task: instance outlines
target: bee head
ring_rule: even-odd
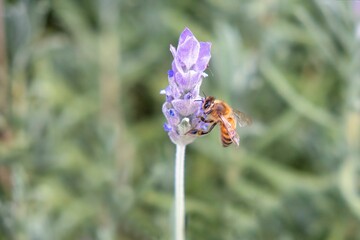
[[[205,114],[209,114],[212,110],[214,104],[215,98],[211,96],[209,96],[205,98],[203,102],[203,105],[202,106]]]

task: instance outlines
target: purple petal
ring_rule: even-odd
[[[176,58],[177,52],[177,51],[174,46],[170,45],[170,52],[172,53],[174,60]]]
[[[175,85],[177,84],[175,84],[167,86],[169,87],[169,90],[168,95],[172,96],[174,98],[180,98],[181,94],[180,89]]]
[[[179,87],[182,91],[187,91],[193,89],[196,85],[201,84],[202,78],[202,73],[191,70],[190,71],[185,73],[181,73],[179,72],[175,74],[175,80]]]
[[[172,68],[175,73],[178,72],[184,73],[185,65],[180,61],[176,58],[172,63]]]
[[[164,123],[163,127],[166,132],[168,132],[172,130],[171,124],[170,126],[168,123]]]
[[[200,48],[200,44],[196,39],[195,37],[190,37],[185,40],[185,42],[178,46],[176,60],[183,63],[185,66],[188,71],[196,62],[197,62],[199,54]]]
[[[164,89],[160,91],[160,94],[162,94],[166,95],[166,100],[167,102],[171,102],[176,96],[176,98],[180,97],[180,93],[178,93],[172,89],[174,88],[170,87],[172,86],[170,85],[168,86]]]
[[[198,100],[202,98],[201,97],[199,94],[200,94],[200,87],[202,82],[201,80],[198,84],[193,87],[193,89],[191,89],[191,92],[193,96],[193,100],[194,99]]]
[[[169,124],[173,126],[175,126],[180,123],[180,119],[179,115],[176,111],[175,109],[171,108],[171,104],[167,102],[166,101],[163,105],[162,109],[163,113],[168,121]]]
[[[181,45],[184,41],[185,43],[186,38],[191,37],[193,37],[194,36],[192,32],[191,32],[189,28],[186,27],[181,34],[179,38],[178,46],[179,45]]]
[[[166,95],[166,102],[170,102],[169,103],[174,100],[174,97],[170,95]]]
[[[202,78],[202,74],[201,72],[197,72],[192,70],[187,73],[187,78],[189,79],[191,88],[192,88],[200,82],[201,82]]]
[[[172,104],[176,112],[183,116],[188,116],[194,113],[199,107],[198,103],[197,103],[192,100],[187,100],[177,99],[172,101]]]
[[[178,71],[175,75],[175,80],[180,89],[184,90],[187,89],[187,88],[189,84],[189,79],[184,76],[179,72]]]
[[[211,57],[211,43],[209,42],[200,42],[200,49],[198,59],[194,67],[194,70],[199,71],[203,71],[207,68],[209,61]]]
[[[171,77],[168,73],[168,78],[169,86],[171,86],[176,87],[177,85],[176,84],[174,75],[172,76]]]

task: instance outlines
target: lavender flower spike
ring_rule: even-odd
[[[169,87],[159,92],[166,95],[166,101],[163,105],[162,110],[167,120],[167,121],[164,125],[164,130],[167,131],[169,136],[173,143],[177,144],[186,145],[192,142],[197,137],[192,135],[186,134],[190,129],[197,127],[205,127],[200,125],[198,117],[201,113],[201,101],[194,101],[201,99],[199,91],[202,79],[208,75],[204,72],[208,65],[211,56],[210,52],[211,48],[211,42],[199,42],[188,28],[185,28],[180,36],[177,49],[170,44],[170,50],[173,56],[172,68],[168,72]]]

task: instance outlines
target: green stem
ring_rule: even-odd
[[[184,240],[185,233],[185,229],[184,225],[185,221],[185,205],[184,182],[184,176],[185,154],[185,149],[186,145],[183,145],[177,144],[176,147],[175,173],[175,236],[174,240]]]

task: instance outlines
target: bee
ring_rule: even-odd
[[[220,130],[222,145],[225,147],[227,147],[233,143],[239,147],[240,138],[236,131],[237,124],[238,126],[243,127],[251,125],[252,121],[251,118],[247,117],[244,113],[234,109],[230,107],[227,103],[212,96],[208,96],[201,100],[202,102],[202,109],[205,116],[199,116],[200,120],[205,123],[209,123],[210,125],[207,130],[198,129],[194,128],[187,132],[190,134],[199,135],[199,136],[204,135],[210,133],[217,124],[221,125],[220,126]]]

